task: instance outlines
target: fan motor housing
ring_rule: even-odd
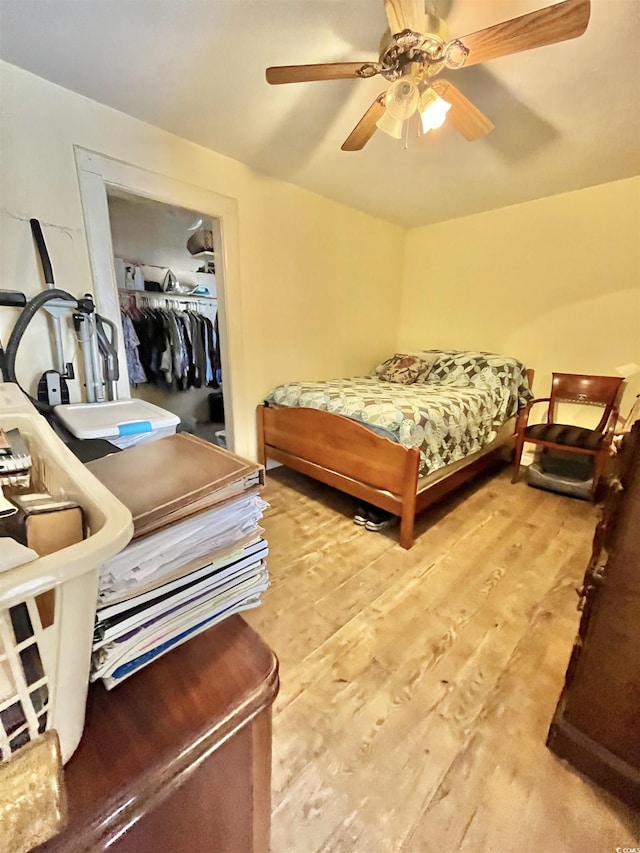
[[[394,80],[408,72],[411,63],[416,61],[424,63],[426,76],[432,76],[440,71],[443,63],[430,63],[426,61],[429,54],[441,52],[449,40],[449,32],[445,21],[435,15],[425,14],[425,23],[421,33],[415,33],[407,29],[403,33],[392,34],[388,28],[381,39],[379,53],[379,62],[383,69],[381,73],[387,80]]]

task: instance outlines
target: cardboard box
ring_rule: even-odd
[[[56,499],[46,493],[30,493],[24,494],[8,493],[7,497],[18,509],[17,513],[0,521],[0,527],[5,535],[10,536],[20,543],[34,550],[41,558],[84,540],[84,527],[82,509],[72,501]]]

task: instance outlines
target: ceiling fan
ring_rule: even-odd
[[[450,82],[437,76],[446,69],[453,70],[539,47],[575,38],[586,32],[590,14],[590,0],[567,0],[497,24],[458,39],[449,39],[445,22],[436,16],[425,12],[425,0],[383,0],[389,28],[381,40],[378,62],[347,62],[271,67],[266,70],[267,83],[274,84],[383,76],[391,84],[377,97],[341,146],[342,150],[351,151],[362,149],[378,128],[399,139],[405,121],[415,114],[420,115],[423,133],[440,126],[448,115],[455,129],[468,141],[480,139],[494,128],[493,123]]]

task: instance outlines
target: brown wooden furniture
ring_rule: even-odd
[[[516,428],[512,483],[517,482],[524,443],[529,442],[542,447],[588,455],[594,457],[593,482],[590,495],[594,500],[600,479],[603,473],[619,412],[618,407],[623,388],[623,378],[616,377],[561,373],[553,373],[552,385],[550,397],[531,400],[519,413]],[[561,402],[602,406],[604,410],[596,429],[588,429],[556,422],[556,406]],[[540,402],[548,402],[546,422],[538,424],[528,425],[531,407]]]
[[[162,657],[108,693],[99,683],[90,688],[85,731],[78,749],[65,768],[70,822],[65,831],[38,851],[109,851],[113,853],[237,853],[248,851],[265,853],[269,850],[271,743],[271,706],[279,687],[276,656],[239,616],[233,616]]]
[[[408,448],[379,435],[366,427],[347,417],[305,407],[287,407],[269,403],[257,408],[258,460],[264,466],[269,458],[400,517],[400,545],[407,550],[413,544],[415,515],[503,459],[512,446],[515,418],[508,421],[500,430],[496,439],[480,451],[423,478],[419,477],[419,451],[415,448]],[[533,370],[526,370],[530,388],[533,380]]]
[[[626,436],[618,459],[619,477],[614,477],[594,539],[592,556],[585,574],[581,595],[582,616],[578,634],[567,670],[565,684],[549,731],[548,746],[559,756],[566,759],[579,770],[635,808],[640,809],[640,645],[637,638],[640,618],[640,421],[636,421],[631,433]]]

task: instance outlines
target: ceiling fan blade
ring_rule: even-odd
[[[341,149],[345,151],[352,151],[361,150],[373,135],[376,130],[376,123],[385,112],[384,97],[383,92],[372,104],[354,128],[349,136],[342,145]]]
[[[461,38],[460,41],[469,49],[470,53],[465,63],[465,67],[519,52],[575,38],[583,34],[587,27],[590,15],[590,0],[565,0],[565,1],[492,26]]]
[[[272,67],[266,68],[266,81],[271,84],[278,84],[353,78],[358,77],[357,71],[365,66],[371,66],[371,62],[343,62],[341,63],[331,63]]]
[[[419,33],[423,32],[425,25],[425,7],[424,0],[384,0],[385,11],[391,33],[396,34],[404,30],[408,29]]]
[[[480,139],[494,129],[494,123],[486,116],[452,84],[445,80],[438,80],[432,85],[437,94],[451,105],[447,118],[458,132],[468,141],[474,141]]]

